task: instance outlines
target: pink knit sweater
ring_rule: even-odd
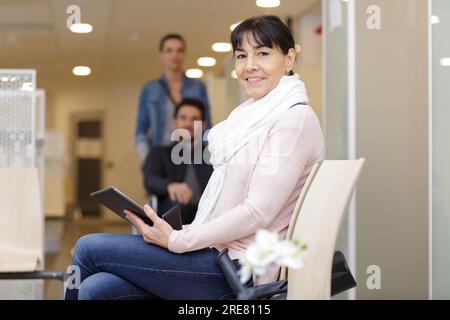
[[[262,229],[277,232],[284,238],[286,234],[297,199],[314,163],[323,161],[324,155],[324,143],[322,131],[318,120],[310,106],[298,105],[288,110],[274,123],[265,127],[255,139],[235,154],[236,161],[228,167],[222,192],[214,211],[215,218],[199,226],[186,228],[172,233],[169,240],[168,248],[171,252],[180,253],[211,247],[221,250],[228,247],[231,259],[238,259],[242,257],[247,247],[253,242],[256,231]],[[278,276],[278,268],[271,268],[266,275],[257,280],[260,284],[275,281]]]

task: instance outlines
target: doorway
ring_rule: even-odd
[[[101,213],[100,207],[97,201],[93,200],[90,196],[91,193],[101,188],[103,175],[102,168],[104,148],[103,131],[103,114],[78,114],[74,115],[73,119],[74,155],[73,160],[74,166],[75,198],[76,206],[80,211],[83,217],[100,217]]]

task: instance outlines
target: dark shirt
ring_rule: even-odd
[[[204,190],[213,171],[213,167],[202,159],[200,164],[194,163],[193,154],[191,164],[182,163],[176,165],[171,158],[172,149],[176,144],[176,142],[169,146],[157,146],[152,148],[144,163],[142,168],[144,179],[144,185],[148,193],[156,195],[158,202],[157,214],[160,216],[175,205],[171,200],[168,193],[167,188],[169,184],[175,182],[179,183],[186,182],[193,192],[193,196],[189,204],[185,205],[179,204],[181,211],[183,224],[190,224],[195,217],[198,206],[198,202]],[[202,144],[202,155],[206,146],[206,144]]]

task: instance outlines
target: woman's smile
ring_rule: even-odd
[[[246,82],[250,85],[254,86],[261,85],[264,80],[266,80],[266,78],[265,77],[257,76],[250,76],[246,78]]]

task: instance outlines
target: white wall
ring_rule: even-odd
[[[323,93],[322,72],[322,49],[323,35],[317,31],[322,25],[322,21],[321,4],[313,7],[302,15],[297,18],[295,22],[294,33],[294,38],[297,44],[301,45],[301,50],[298,55],[296,63],[294,66],[294,71],[299,73],[301,80],[305,83],[310,101],[310,103],[322,124]]]
[[[305,83],[310,101],[310,104],[317,116],[323,125],[323,117],[322,113],[323,103],[323,96],[322,91],[323,87],[322,74],[322,64],[310,65],[302,65],[300,61],[298,68],[297,66],[294,71],[298,72],[303,82]]]
[[[427,2],[422,0],[356,0],[356,7],[356,155],[367,159],[358,186],[356,197],[356,218],[357,274],[360,285],[357,290],[357,297],[361,299],[426,299],[428,295],[428,167],[428,135],[427,42]],[[378,5],[381,11],[381,30],[371,30],[366,27],[367,15],[366,10],[371,5]],[[381,290],[366,287],[367,267],[375,264],[381,268]]]

